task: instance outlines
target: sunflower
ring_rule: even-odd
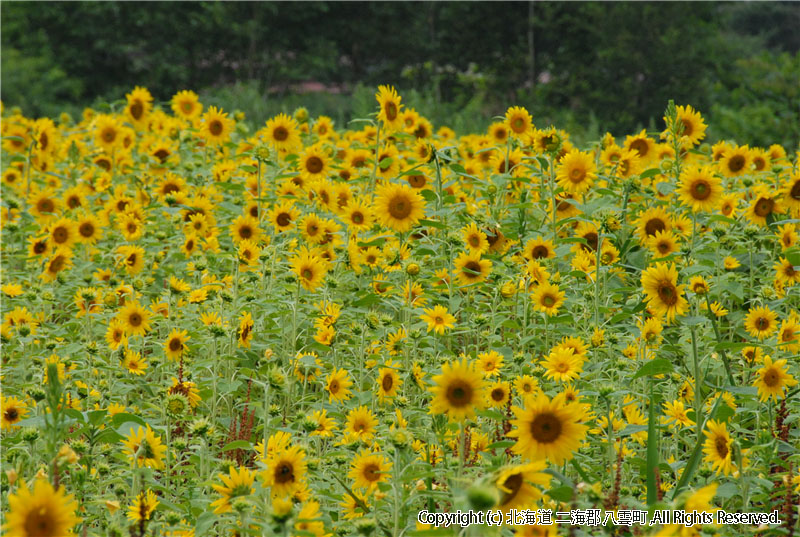
[[[529,508],[541,499],[544,494],[544,490],[548,489],[552,476],[543,472],[546,466],[544,461],[536,461],[527,464],[511,466],[502,469],[495,481],[495,485],[501,494],[497,507],[505,512],[515,508]]]
[[[771,398],[776,401],[780,398],[784,398],[784,391],[788,388],[795,386],[798,381],[793,378],[788,372],[787,360],[785,359],[774,361],[768,355],[763,358],[763,367],[756,371],[756,378],[752,386],[758,387],[758,393],[760,401],[765,401]]]
[[[536,289],[533,294],[533,301],[535,309],[543,312],[550,316],[557,314],[559,309],[563,304],[565,296],[564,292],[560,291],[558,286],[547,282],[542,282]]]
[[[258,266],[259,258],[262,250],[252,241],[248,240],[244,240],[239,243],[238,254],[240,265],[240,270],[244,272],[255,270]]]
[[[388,183],[377,188],[373,209],[380,222],[395,231],[402,232],[409,231],[425,214],[425,201],[419,193],[406,185],[400,185]]]
[[[446,329],[453,328],[456,319],[448,312],[446,308],[440,305],[437,305],[433,308],[425,309],[424,314],[419,317],[427,323],[427,331],[429,332],[433,329],[438,335],[443,335]]]
[[[354,482],[353,488],[364,489],[369,493],[377,489],[379,483],[387,481],[390,477],[389,473],[394,465],[382,454],[372,452],[366,449],[361,449],[351,462],[349,476]]]
[[[506,144],[510,135],[510,130],[508,126],[505,122],[496,122],[489,126],[488,130],[488,134],[491,140],[497,145],[502,145]]]
[[[379,177],[388,180],[398,176],[402,167],[402,157],[394,144],[389,143],[378,152],[375,160],[377,164],[377,173]]]
[[[403,128],[403,119],[401,113],[402,106],[400,97],[393,86],[380,85],[375,96],[380,106],[380,110],[378,114],[377,119],[383,123],[383,128],[389,131],[399,130]]]
[[[646,243],[648,247],[653,253],[659,257],[665,257],[675,252],[679,251],[679,238],[670,230],[662,230],[647,239]]]
[[[127,347],[127,338],[124,326],[118,319],[112,319],[109,324],[105,336],[108,345],[111,350],[117,350],[120,346]]]
[[[245,311],[241,313],[239,327],[237,331],[238,345],[240,347],[250,348],[251,341],[253,336],[254,321],[250,313]]]
[[[131,373],[138,376],[143,375],[148,366],[148,364],[139,352],[135,352],[129,349],[126,349],[124,358],[121,365]]]
[[[754,188],[754,192],[752,198],[753,200],[748,210],[746,215],[750,222],[761,227],[765,227],[769,223],[769,219],[774,218],[774,215],[786,212],[777,192],[772,192],[764,185],[760,185]]]
[[[171,100],[171,107],[175,115],[187,120],[197,119],[202,111],[202,105],[199,101],[199,97],[195,92],[188,90],[182,90],[175,94]]]
[[[514,135],[514,136],[518,137],[529,132],[533,128],[533,123],[531,115],[524,107],[514,106],[507,109],[505,116],[505,123]]]
[[[724,151],[718,162],[718,166],[722,174],[727,177],[737,177],[748,172],[751,164],[750,148],[746,145],[740,146],[732,147]]]
[[[512,447],[512,451],[530,460],[538,460],[546,458],[558,465],[572,458],[573,454],[580,446],[588,427],[580,423],[582,411],[577,403],[566,403],[558,398],[551,401],[543,392],[535,396],[528,396],[525,400],[525,408],[511,407],[517,419],[510,422],[516,428],[506,436],[517,439],[516,444]]]
[[[536,237],[538,238],[531,239],[526,243],[523,252],[523,256],[530,261],[535,261],[541,259],[546,259],[553,258],[556,256],[554,244],[551,240],[545,240],[541,237]]]
[[[590,188],[597,177],[597,169],[592,154],[587,152],[582,152],[575,149],[564,155],[559,161],[556,178],[559,185],[567,191],[577,195],[583,194]]]
[[[272,453],[266,460],[267,469],[261,473],[265,486],[271,487],[273,496],[290,496],[304,485],[307,466],[303,449],[298,446],[293,446]]]
[[[491,271],[492,265],[492,261],[485,259],[481,259],[481,255],[463,252],[455,259],[454,263],[457,278],[462,285],[468,285],[483,282]]]
[[[782,321],[781,326],[778,332],[778,345],[782,348],[791,353],[794,354],[800,349],[800,324],[796,312],[793,312],[789,317],[789,318]]]
[[[348,400],[352,395],[350,388],[353,384],[348,372],[344,369],[338,369],[334,368],[326,378],[325,384],[325,388],[329,395],[329,402],[342,402]]]
[[[736,193],[723,195],[718,205],[719,210],[722,215],[731,218],[735,218],[737,212],[740,196]]]
[[[236,470],[233,466],[230,465],[228,475],[218,473],[218,477],[222,484],[212,484],[212,488],[222,496],[209,505],[214,508],[214,514],[228,513],[232,511],[232,504],[235,499],[253,494],[255,491],[253,484],[256,476],[255,472],[245,467]]]
[[[491,407],[504,409],[510,398],[511,392],[510,386],[508,382],[499,380],[489,385],[486,390],[487,396],[487,405]]]
[[[202,117],[202,121],[199,133],[202,138],[211,146],[215,146],[220,145],[228,141],[235,124],[233,120],[227,117],[227,113],[223,113],[221,109],[211,106]]]
[[[374,220],[373,210],[364,199],[359,198],[348,203],[341,211],[343,219],[350,228],[355,232],[368,230],[372,227]]]
[[[645,163],[649,163],[654,160],[655,154],[656,144],[654,140],[646,135],[646,131],[644,128],[638,135],[628,135],[623,145],[625,149],[637,151],[640,158]]]
[[[702,116],[690,105],[684,106],[676,106],[676,112],[677,118],[680,124],[680,129],[679,133],[680,137],[681,145],[685,147],[691,147],[698,144],[705,136],[707,126],[704,122]],[[668,118],[664,118],[665,122]]]
[[[664,416],[663,423],[668,424],[672,423],[681,425],[684,427],[691,427],[695,425],[695,422],[688,417],[687,410],[683,402],[679,400],[675,400],[672,402],[665,402],[663,405]]]
[[[772,311],[766,306],[751,308],[745,318],[745,329],[749,332],[751,336],[756,337],[760,340],[764,340],[774,333],[777,329],[777,313]]]
[[[63,247],[64,248],[71,248],[78,239],[78,234],[75,222],[67,218],[63,217],[50,224],[49,228],[48,243],[55,248]]]
[[[346,422],[346,431],[348,435],[359,440],[368,441],[374,436],[378,421],[367,407],[363,405],[353,409],[348,412]]]
[[[250,240],[254,243],[258,243],[261,237],[262,232],[256,219],[248,215],[239,215],[230,227],[230,233],[233,239],[234,243],[238,245],[238,243],[244,240]]]
[[[684,285],[677,286],[678,272],[674,264],[658,263],[654,266],[650,266],[642,272],[641,280],[642,286],[647,298],[648,305],[658,317],[666,316],[667,322],[671,322],[677,315],[683,315],[689,305],[683,295]]]
[[[705,461],[711,463],[713,470],[720,474],[729,475],[734,469],[734,463],[732,459],[733,443],[728,432],[725,422],[718,422],[714,420],[709,420],[704,431],[706,438],[704,445],[703,451],[705,455]]]
[[[138,494],[132,503],[127,514],[127,519],[134,521],[140,521],[149,520],[159,503],[158,499],[153,491],[148,489],[146,492],[144,491]]]
[[[118,265],[124,266],[126,272],[130,275],[138,274],[144,267],[145,262],[144,257],[145,251],[142,247],[130,245],[121,245],[115,250],[118,257]]]
[[[132,428],[129,434],[123,441],[123,452],[127,453],[132,466],[147,467],[156,469],[160,469],[164,467],[163,461],[167,448],[163,445],[159,436],[156,436],[148,424],[145,429],[139,426],[135,432]]]
[[[172,377],[172,385],[166,392],[171,395],[179,394],[185,397],[188,401],[192,409],[196,408],[202,400],[202,399],[195,383],[190,381],[179,381],[179,379]]]
[[[681,202],[688,207],[694,212],[706,211],[707,212],[713,211],[717,207],[723,192],[723,190],[720,179],[714,175],[710,167],[706,166],[688,168],[681,173],[681,181],[678,191]]]
[[[553,379],[559,382],[570,382],[579,377],[583,367],[583,361],[580,357],[576,356],[571,348],[557,347],[552,349],[548,357],[539,363],[545,370],[545,377]]]
[[[639,214],[636,222],[637,230],[642,241],[646,241],[648,237],[654,236],[659,231],[668,230],[672,228],[672,224],[668,215],[662,208],[652,207]]]
[[[55,191],[49,188],[44,189],[32,188],[32,191],[27,200],[30,207],[29,211],[36,219],[39,223],[45,223],[55,218],[61,207],[60,201],[57,197]]]
[[[24,481],[15,492],[8,494],[8,510],[5,517],[7,523],[3,526],[4,534],[10,537],[65,537],[73,535],[72,528],[82,520],[74,514],[79,506],[72,494],[66,494],[63,485],[56,489],[45,479],[37,479],[32,491]]]
[[[62,248],[55,251],[50,259],[45,264],[44,271],[39,277],[46,282],[51,282],[55,280],[60,272],[69,268],[72,266],[72,250]]]
[[[296,120],[285,114],[280,114],[267,121],[265,127],[262,131],[268,142],[278,150],[287,152],[292,151],[301,145],[299,126]]]
[[[85,212],[77,218],[76,224],[77,234],[77,240],[82,243],[89,244],[94,244],[102,235],[102,228],[100,220],[93,213]]]
[[[782,256],[773,266],[773,268],[776,272],[775,281],[779,283],[783,286],[800,283],[800,271],[796,270],[793,264]]]
[[[310,146],[304,152],[298,161],[298,170],[301,178],[308,183],[326,178],[331,169],[330,166],[329,158],[322,150],[319,146]]]
[[[384,402],[398,395],[397,389],[401,386],[403,381],[398,377],[397,368],[390,360],[384,368],[379,369],[377,383],[378,397],[380,402]]]
[[[26,416],[28,410],[25,402],[14,397],[2,397],[0,407],[0,417],[2,426],[2,430],[12,430],[20,426],[15,425]]]
[[[460,230],[466,246],[469,250],[471,254],[481,255],[489,250],[489,245],[486,234],[478,228],[475,222],[469,222],[471,223]]]
[[[125,114],[137,129],[140,129],[147,126],[148,117],[152,108],[153,98],[148,89],[136,86],[132,92],[126,95],[127,103],[125,110]]]
[[[327,416],[327,410],[324,409],[315,411],[310,417],[311,420],[317,424],[317,428],[309,434],[312,436],[319,436],[325,438],[334,436],[334,432],[336,429],[336,421],[332,418]]]
[[[168,358],[176,360],[180,358],[187,349],[186,343],[190,338],[186,330],[173,329],[168,336],[166,341],[164,343],[164,348],[165,354]]]
[[[298,209],[294,207],[294,202],[290,200],[276,203],[268,213],[266,218],[270,221],[277,232],[282,232],[291,229],[300,214]]]
[[[126,333],[130,335],[139,335],[144,336],[150,329],[150,313],[136,301],[128,301],[119,311],[116,318],[124,328]]]
[[[784,197],[784,201],[787,207],[793,211],[796,215],[800,209],[800,172],[795,172],[787,179],[783,186]]]
[[[486,403],[485,392],[485,387],[482,374],[475,365],[464,359],[459,362],[447,362],[442,367],[442,374],[433,377],[434,386],[429,390],[435,395],[430,404],[430,412],[434,414],[447,414],[450,420],[459,421],[474,417],[476,409],[483,409]]]
[[[291,259],[292,272],[296,274],[302,286],[307,290],[312,292],[321,285],[327,272],[326,262],[303,246],[298,254]]]

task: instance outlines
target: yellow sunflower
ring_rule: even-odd
[[[444,306],[438,305],[424,310],[424,314],[419,317],[427,323],[427,331],[429,332],[433,330],[440,335],[444,335],[445,329],[449,329],[453,327],[456,320],[454,316],[450,314]]]
[[[74,514],[78,508],[78,503],[72,494],[65,494],[65,489],[61,485],[57,490],[45,479],[36,479],[32,491],[24,481],[17,490],[8,495],[8,510],[5,517],[4,534],[10,537],[67,537],[73,535],[72,528],[82,520]]]
[[[165,354],[168,358],[176,360],[180,358],[187,349],[186,343],[190,338],[186,330],[173,329],[168,336],[166,341],[164,343],[164,348]]]
[[[694,212],[704,211],[709,212],[716,209],[721,198],[723,191],[720,179],[714,175],[712,169],[706,166],[688,168],[681,173],[681,181],[678,191],[681,202],[688,207]]]
[[[389,131],[400,130],[403,128],[403,119],[401,113],[402,106],[400,97],[393,86],[380,85],[375,97],[380,106],[380,110],[378,114],[377,119],[382,122],[385,129]]]
[[[0,407],[0,421],[2,430],[10,430],[20,427],[15,425],[26,416],[28,410],[25,402],[15,397],[2,397]]]
[[[147,126],[147,121],[149,117],[152,107],[153,98],[149,91],[145,88],[137,86],[132,92],[126,95],[127,103],[125,110],[125,114],[137,129],[140,129]]]
[[[331,169],[330,164],[330,159],[319,146],[310,146],[304,152],[298,161],[297,168],[304,181],[312,182],[326,178]]]
[[[442,374],[433,377],[434,386],[429,389],[435,395],[430,404],[430,412],[434,414],[446,414],[450,420],[459,421],[474,417],[476,409],[483,409],[486,403],[485,396],[485,388],[483,376],[475,365],[464,359],[459,362],[447,362],[442,367]]]
[[[291,259],[292,272],[296,274],[302,286],[309,291],[313,291],[321,285],[327,272],[327,265],[325,261],[303,246],[296,256]]]
[[[545,377],[553,379],[559,382],[570,382],[579,377],[583,366],[583,360],[574,353],[573,349],[561,347],[553,348],[547,357],[539,363],[545,370]]]
[[[491,272],[492,262],[487,259],[482,259],[480,255],[463,252],[454,260],[454,266],[456,270],[456,275],[459,281],[463,285],[468,285],[483,282]]]
[[[556,172],[557,172],[556,179],[560,186],[571,193],[579,195],[585,193],[592,185],[597,177],[597,169],[592,154],[575,149],[565,154],[560,160]]]
[[[129,434],[123,441],[123,452],[127,453],[132,466],[147,467],[156,469],[160,469],[164,467],[163,461],[167,448],[162,443],[160,437],[155,435],[148,424],[145,429],[140,426],[134,431],[132,428]]]
[[[745,145],[730,148],[725,150],[718,162],[718,166],[722,174],[727,177],[737,177],[748,172],[751,164],[749,147]]]
[[[373,414],[367,407],[362,405],[348,412],[346,420],[346,431],[348,435],[362,441],[368,441],[374,436],[378,421]]]
[[[517,137],[527,133],[532,129],[533,123],[531,115],[524,107],[514,106],[507,109],[505,116],[505,123],[512,133]]]
[[[558,286],[547,282],[542,282],[536,289],[533,294],[533,301],[535,309],[543,312],[550,316],[557,314],[564,301],[565,296],[564,292],[560,291]]]
[[[349,389],[353,383],[348,372],[344,369],[336,369],[335,367],[327,377],[325,383],[325,388],[329,395],[329,402],[333,403],[334,401],[338,402],[345,401],[353,395]]]
[[[153,491],[148,489],[146,492],[144,491],[138,494],[132,503],[127,514],[128,520],[137,521],[149,520],[159,503],[157,497]]]
[[[726,423],[713,420],[709,420],[704,431],[706,438],[703,449],[705,456],[705,461],[711,463],[713,470],[720,474],[729,475],[734,469],[734,463],[732,459],[733,443],[727,429]]]
[[[550,400],[543,392],[535,396],[528,396],[525,400],[525,408],[511,407],[516,418],[510,422],[516,428],[507,435],[518,440],[512,448],[513,452],[533,461],[547,458],[557,466],[567,460],[571,459],[585,437],[588,427],[580,423],[582,412],[577,403],[566,403],[560,398]]]
[[[751,308],[745,318],[745,329],[749,332],[751,336],[756,337],[760,340],[766,339],[777,330],[777,313],[771,310],[766,305],[761,307]]]
[[[139,335],[144,336],[150,329],[150,313],[136,301],[128,301],[117,314],[116,318],[124,328],[126,333],[132,335]]]
[[[285,114],[280,114],[267,121],[264,129],[262,129],[263,134],[267,140],[267,142],[279,150],[289,152],[294,150],[301,145],[299,126],[296,120]]]
[[[307,468],[307,463],[305,459],[305,453],[300,446],[292,446],[286,449],[278,450],[268,456],[265,462],[268,468],[261,473],[265,486],[271,487],[272,494],[276,496],[289,496],[293,494],[304,485]]]
[[[756,378],[753,384],[758,390],[759,399],[763,402],[771,398],[776,401],[785,396],[784,392],[788,388],[795,386],[798,382],[788,372],[787,360],[785,359],[774,361],[768,355],[763,358],[763,367],[756,371]]]
[[[171,106],[174,114],[184,119],[191,120],[197,118],[202,111],[202,105],[199,101],[199,97],[195,92],[188,90],[181,90],[172,97]]]
[[[688,303],[683,295],[684,285],[677,285],[678,271],[674,264],[658,263],[654,266],[650,266],[642,272],[641,281],[650,308],[659,316],[666,316],[667,322],[671,322],[678,315],[683,315],[688,307]]]
[[[764,185],[758,185],[754,190],[752,198],[753,200],[748,210],[746,215],[750,222],[761,227],[767,226],[769,218],[774,218],[774,215],[784,213],[785,209],[779,196],[779,192],[772,192]]]
[[[202,117],[202,121],[199,133],[202,138],[211,146],[217,146],[229,141],[235,123],[232,119],[228,118],[226,113],[216,107],[211,106]]]
[[[403,382],[400,378],[397,372],[397,366],[390,361],[385,366],[379,370],[377,382],[377,390],[379,401],[384,402],[398,395],[398,390],[401,387]]]
[[[543,497],[544,491],[548,489],[552,476],[542,471],[546,466],[545,461],[536,461],[525,464],[506,467],[501,470],[495,481],[495,485],[501,494],[497,507],[505,512],[511,509],[520,508],[530,508]]]
[[[377,188],[373,209],[380,222],[394,231],[405,232],[409,230],[419,222],[425,215],[425,201],[419,193],[406,185],[400,185],[388,183]]]
[[[232,511],[232,504],[235,499],[251,495],[255,492],[253,485],[256,476],[255,472],[245,467],[237,469],[230,465],[228,475],[218,473],[218,477],[222,484],[212,484],[212,488],[222,496],[209,505],[214,508],[214,514],[220,514]]]
[[[250,313],[245,311],[241,313],[239,326],[237,331],[238,341],[238,346],[241,347],[250,348],[253,335],[254,322]]]

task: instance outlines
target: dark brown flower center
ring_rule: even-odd
[[[142,116],[144,112],[144,106],[140,100],[136,100],[131,104],[129,109],[131,115],[134,119],[138,121]]]
[[[285,141],[289,136],[289,132],[284,126],[279,126],[274,129],[272,134],[274,139],[280,142]]]
[[[389,203],[389,212],[393,218],[400,220],[404,220],[411,214],[412,206],[410,200],[404,195],[400,194],[392,198]]]
[[[391,374],[385,374],[382,380],[382,387],[384,391],[385,392],[389,392],[392,388],[394,384],[394,382],[393,378]]]
[[[363,476],[367,481],[371,482],[375,482],[379,480],[381,476],[380,466],[375,463],[368,463],[363,470]]]
[[[169,349],[173,352],[177,352],[182,350],[183,349],[183,345],[182,341],[178,338],[174,338],[170,340],[169,345]]]
[[[446,391],[446,398],[451,405],[459,409],[472,403],[473,395],[473,389],[471,385],[461,380],[456,380],[449,385]]]
[[[394,102],[387,102],[384,107],[384,109],[387,120],[394,121],[397,117],[398,112],[397,107]]]
[[[709,182],[703,179],[695,181],[691,186],[691,196],[696,200],[701,201],[705,200],[709,198],[711,194],[711,188]]]
[[[324,166],[324,162],[320,158],[316,156],[311,156],[313,157],[308,158],[306,162],[306,168],[309,173],[316,174],[320,173]]]
[[[37,202],[37,211],[44,213],[50,213],[54,212],[55,206],[54,202],[50,199],[45,198]]]
[[[496,388],[491,391],[491,398],[495,401],[502,401],[505,397],[505,391],[501,388]]]
[[[653,236],[658,232],[666,229],[666,225],[661,219],[656,217],[657,218],[652,218],[646,222],[645,227],[645,231],[648,236]]]
[[[281,227],[285,227],[289,225],[291,222],[291,215],[288,213],[284,212],[277,215],[276,220],[277,224]]]
[[[718,436],[715,440],[715,446],[717,453],[719,457],[724,459],[729,453],[728,443],[726,439],[722,436]]]
[[[672,306],[676,304],[678,300],[678,297],[676,289],[671,282],[661,282],[658,286],[657,292],[659,297],[662,302],[668,306]]]
[[[754,211],[756,215],[763,218],[769,215],[773,211],[774,207],[774,201],[770,198],[759,198],[755,206]]]
[[[52,236],[56,244],[62,244],[66,242],[69,238],[69,233],[67,229],[63,226],[59,226],[54,229],[52,233]]]
[[[503,491],[503,495],[500,502],[500,505],[505,505],[512,501],[522,487],[523,483],[523,477],[521,473],[515,473],[505,479],[501,486],[509,491],[507,492]]]
[[[555,415],[549,412],[545,412],[537,415],[530,425],[530,432],[534,440],[540,443],[548,444],[556,441],[561,436],[562,430],[562,424],[560,419]]]
[[[780,383],[780,377],[778,373],[774,368],[770,368],[763,376],[762,379],[765,385],[771,388],[778,386]]]
[[[647,154],[649,149],[649,145],[646,141],[641,139],[637,139],[630,144],[630,148],[638,152],[641,157],[645,157]]]
[[[131,314],[130,314],[128,318],[128,322],[131,326],[136,327],[140,326],[142,324],[142,320],[143,320],[140,314],[135,312]]]
[[[222,122],[216,119],[210,122],[208,128],[210,133],[214,136],[220,136],[224,129]]]

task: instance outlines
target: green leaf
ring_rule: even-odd
[[[421,219],[419,222],[421,225],[433,227],[439,229],[446,229],[447,227],[444,223],[437,221],[433,220]]]
[[[495,442],[487,446],[485,449],[489,450],[494,449],[505,449],[513,446],[517,442],[510,440],[501,441]]]
[[[662,173],[660,168],[651,168],[649,169],[644,171],[640,174],[640,178],[643,179],[653,177]]]
[[[674,368],[671,362],[666,359],[655,359],[646,363],[633,375],[632,380],[642,377],[649,376],[653,376],[672,372]]]
[[[224,446],[221,451],[225,452],[236,449],[252,449],[252,445],[249,441],[245,440],[237,440],[229,443]]]
[[[558,501],[563,502],[569,502],[572,500],[574,492],[572,487],[566,486],[561,486],[549,490],[546,494],[550,497]]]

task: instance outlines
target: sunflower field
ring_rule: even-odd
[[[800,518],[800,363],[800,150],[780,146],[748,147],[747,140],[708,142],[702,114],[688,105],[667,104],[661,131],[611,135],[579,148],[562,129],[539,125],[524,107],[512,106],[482,133],[458,133],[433,123],[406,105],[393,87],[379,86],[373,115],[339,125],[301,109],[253,126],[242,115],[203,104],[192,90],[158,103],[146,88],[137,87],[123,100],[83,111],[83,117],[29,118],[7,106],[2,113],[2,529],[8,537],[120,536],[235,536],[614,535],[619,536],[794,535]],[[686,522],[657,515],[677,511],[714,514],[713,520]],[[767,518],[720,518],[719,514],[762,513]],[[443,514],[474,516],[466,525]]]

